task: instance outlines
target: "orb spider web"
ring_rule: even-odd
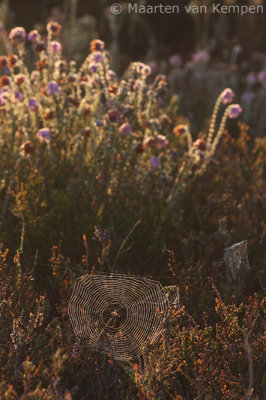
[[[85,275],[77,279],[74,285],[73,292],[69,301],[68,310],[70,318],[75,334],[80,341],[96,351],[103,353],[116,360],[127,361],[138,357],[142,352],[145,345],[153,343],[160,333],[168,311],[168,299],[160,283],[146,278],[133,277],[117,274],[100,274],[98,275]]]

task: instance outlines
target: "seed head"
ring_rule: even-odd
[[[6,56],[0,56],[0,68],[4,68],[3,69],[7,67],[8,65],[8,60]]]
[[[202,151],[205,151],[207,147],[207,145],[205,141],[206,140],[201,139],[197,139],[199,140],[196,140],[193,144],[194,147]]]
[[[29,155],[34,153],[35,149],[34,146],[31,141],[26,141],[28,142],[23,143],[21,147],[20,146],[20,151],[24,152],[25,155]]]
[[[62,27],[60,24],[55,21],[50,21],[47,25],[47,31],[53,35],[59,35],[60,32]]]
[[[12,42],[15,46],[16,45],[20,44],[24,42],[26,36],[26,32],[24,28],[22,27],[15,27],[10,31],[9,38]]]
[[[180,124],[180,125],[175,126],[173,130],[173,131],[176,136],[180,136],[184,134],[187,130],[187,126],[185,125]]]
[[[104,50],[105,44],[104,42],[98,39],[96,39],[92,41],[91,40],[90,47],[91,52],[102,51]]]

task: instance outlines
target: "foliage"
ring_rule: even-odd
[[[219,92],[212,116],[201,132],[194,136],[194,125],[179,112],[177,98],[168,94],[167,78],[163,75],[151,76],[151,67],[140,62],[132,63],[120,79],[110,67],[111,58],[102,40],[91,41],[91,51],[79,69],[74,61],[67,62],[62,56],[62,47],[58,37],[62,26],[50,20],[45,38],[37,29],[27,34],[36,68],[30,70],[25,44],[26,33],[23,27],[13,28],[9,35],[11,55],[0,57],[1,76],[0,103],[0,214],[1,265],[0,312],[0,399],[36,399],[137,398],[222,399],[261,398],[264,390],[263,366],[263,294],[262,268],[265,257],[262,244],[265,237],[265,223],[261,217],[265,211],[265,138],[250,138],[248,125],[234,120],[242,113],[240,105],[232,103],[234,92],[228,88]],[[67,314],[67,304],[75,277],[93,270],[158,275],[165,284],[170,271],[180,288],[181,308],[171,308],[161,339],[134,364],[120,364],[82,348],[76,343]],[[227,282],[226,267],[221,260],[224,248],[244,239],[248,239],[251,271],[240,271],[237,282]]]

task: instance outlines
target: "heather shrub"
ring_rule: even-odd
[[[64,58],[60,37],[61,25],[50,20],[45,37],[37,29],[26,33],[23,27],[13,28],[9,35],[11,54],[0,56],[1,75],[0,80],[0,241],[1,246],[0,283],[0,369],[0,398],[44,399],[131,398],[223,399],[262,398],[264,389],[263,370],[263,274],[265,225],[263,221],[265,182],[265,139],[249,136],[249,126],[235,119],[241,117],[242,107],[233,102],[235,95],[231,88],[222,88],[210,117],[199,133],[186,115],[181,115],[177,97],[170,94],[166,75],[152,76],[150,66],[140,62],[132,62],[121,78],[112,70],[110,54],[101,40],[92,40],[89,54],[80,66]],[[163,285],[174,284],[180,287],[180,306],[171,307],[160,339],[132,363],[120,363],[81,347],[74,336],[67,313],[67,306],[75,278],[91,271],[119,272],[160,277]],[[240,270],[236,282],[229,282],[227,266],[223,259],[224,249],[246,239],[251,268]],[[28,56],[26,41],[31,48]]]

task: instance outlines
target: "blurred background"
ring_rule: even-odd
[[[266,29],[266,21],[265,14],[248,14],[244,15],[232,14],[217,15],[211,12],[214,0],[191,0],[131,1],[131,3],[145,4],[182,5],[206,5],[210,11],[206,14],[188,14],[181,6],[179,14],[128,14],[125,0],[120,2],[124,9],[120,15],[113,15],[109,7],[116,1],[100,0],[43,0],[39,3],[34,0],[2,0],[0,9],[1,29],[1,52],[9,51],[5,36],[11,27],[22,25],[28,30],[37,28],[45,35],[45,27],[48,19],[55,19],[64,26],[61,37],[64,47],[64,56],[76,60],[79,65],[89,52],[89,42],[97,37],[105,41],[112,56],[113,68],[121,75],[131,61],[139,60],[150,64],[153,74],[164,73],[168,78],[170,94],[178,96],[180,113],[191,120],[194,130],[198,131],[205,128],[206,119],[212,109],[215,99],[221,90],[228,86],[234,90],[244,110],[243,121],[249,125],[251,137],[265,134],[266,121],[264,109],[266,104],[266,59],[265,55]],[[264,5],[264,0],[223,0],[218,3],[229,5]]]

